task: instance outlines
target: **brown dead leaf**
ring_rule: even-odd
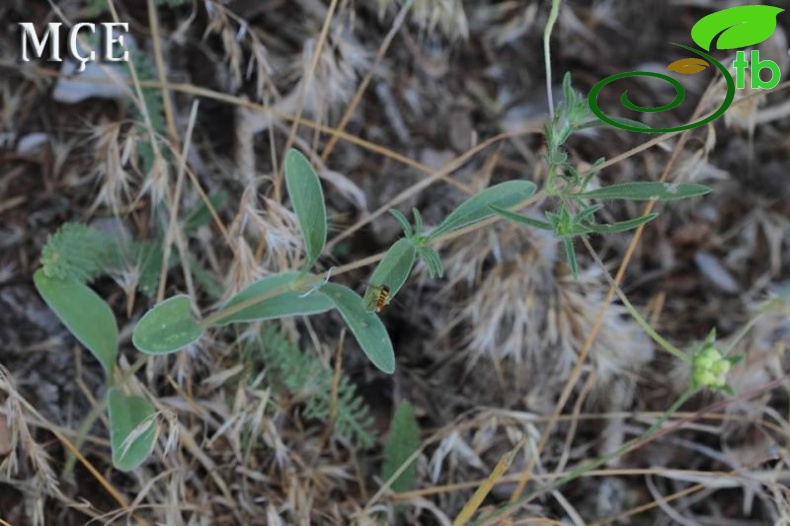
[[[699,58],[685,58],[671,63],[667,68],[668,71],[673,71],[682,74],[695,74],[700,72],[710,66],[708,62]]]

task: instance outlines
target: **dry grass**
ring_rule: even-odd
[[[259,327],[219,330],[171,358],[140,358],[128,338],[135,323],[157,297],[194,291],[194,302],[205,312],[260,276],[299,268],[302,241],[282,185],[282,157],[290,143],[311,155],[323,180],[330,218],[330,255],[321,261],[337,280],[361,290],[369,267],[399,234],[386,210],[418,207],[431,227],[467,196],[493,182],[519,178],[543,181],[541,122],[547,113],[541,33],[549,12],[543,2],[382,1],[199,2],[170,7],[161,1],[111,0],[103,19],[131,20],[138,48],[128,86],[120,88],[118,70],[99,69],[92,85],[110,88],[105,97],[72,103],[57,102],[54,87],[63,80],[57,65],[17,63],[18,35],[10,29],[16,21],[82,20],[81,3],[9,2],[0,7],[0,18],[9,21],[0,43],[0,521],[18,525],[107,523],[164,524],[450,524],[481,485],[488,491],[481,510],[496,510],[521,493],[534,496],[510,511],[501,524],[790,524],[790,392],[787,388],[790,319],[786,310],[760,318],[734,351],[746,358],[731,374],[737,397],[696,396],[635,449],[556,489],[550,482],[640,436],[685,389],[685,370],[661,354],[614,299],[604,272],[611,272],[651,325],[682,349],[689,349],[715,327],[724,341],[735,336],[773,289],[787,285],[790,211],[786,185],[768,186],[788,170],[787,118],[785,85],[767,97],[745,94],[727,120],[694,132],[647,139],[642,135],[597,131],[572,139],[569,151],[581,171],[602,155],[609,159],[597,182],[665,179],[704,182],[716,191],[704,200],[661,206],[661,217],[638,234],[591,239],[607,270],[582,255],[579,280],[571,279],[555,237],[491,221],[441,242],[445,279],[431,282],[420,268],[383,316],[395,344],[399,370],[390,379],[374,371],[330,316],[283,323],[284,333],[305,352],[350,378],[372,414],[376,445],[365,449],[333,432],[331,420],[308,417],[308,391],[289,391],[266,359]],[[36,295],[30,281],[47,235],[66,221],[89,222],[120,237],[153,241],[180,257],[151,296],[135,290],[143,268],[139,261],[94,284],[118,316],[123,339],[120,367],[158,411],[159,439],[151,459],[128,475],[112,469],[106,419],[96,410],[103,391],[100,367],[68,334]],[[570,69],[579,90],[586,91],[600,78],[672,55],[663,42],[686,42],[691,23],[712,8],[705,2],[667,7],[644,17],[647,0],[624,3],[567,1],[555,32],[554,77]],[[404,399],[415,405],[423,435],[415,490],[394,496],[379,476],[383,442],[395,404]],[[190,231],[180,218],[204,204],[211,220]],[[604,212],[617,221],[645,212],[637,207],[611,206]],[[528,212],[550,209],[556,204],[540,195]],[[220,210],[209,203],[221,190],[231,197]],[[644,84],[640,95],[659,102],[663,94]],[[697,110],[704,114],[718,87],[714,86]],[[707,86],[692,89],[698,101]]]

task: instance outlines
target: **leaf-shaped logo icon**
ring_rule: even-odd
[[[710,66],[708,62],[700,58],[686,58],[674,62],[667,67],[667,71],[673,71],[682,74],[695,74],[700,72]]]
[[[785,9],[763,5],[748,5],[723,10],[704,17],[693,26],[691,36],[695,43],[705,50],[709,52],[715,38],[720,35],[716,43],[716,49],[734,49],[754,45],[768,39],[775,31],[777,24],[776,17]]]

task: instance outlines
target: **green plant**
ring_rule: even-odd
[[[612,224],[600,224],[595,221],[595,215],[604,205],[591,203],[604,200],[661,201],[670,201],[706,195],[712,190],[704,185],[684,183],[634,182],[612,185],[592,190],[587,189],[604,161],[600,160],[585,174],[580,174],[572,163],[563,147],[572,134],[580,130],[605,125],[591,113],[587,100],[572,88],[570,74],[566,74],[563,83],[564,99],[558,105],[556,111],[545,127],[547,151],[545,156],[548,172],[545,190],[547,195],[558,200],[557,212],[546,212],[546,221],[508,211],[501,207],[491,208],[505,219],[528,226],[554,232],[561,241],[572,273],[576,277],[578,265],[573,243],[575,238],[595,233],[604,234],[623,232],[637,228],[655,219],[658,214],[650,214],[637,218]]]
[[[133,332],[132,343],[141,352],[152,355],[172,353],[198,341],[207,328],[219,328],[230,324],[254,322],[320,314],[332,310],[338,311],[368,358],[381,371],[390,374],[395,370],[395,356],[389,336],[382,322],[359,295],[349,288],[329,281],[331,270],[322,274],[310,273],[325,249],[327,233],[326,209],[319,178],[304,155],[292,149],[287,155],[285,169],[286,185],[303,235],[305,256],[302,270],[284,272],[266,277],[250,285],[234,296],[219,310],[203,318],[193,315],[191,298],[182,295],[171,297],[157,304],[140,319]],[[152,405],[143,397],[125,394],[127,378],[115,372],[118,350],[117,323],[111,309],[86,283],[101,275],[123,272],[130,267],[138,268],[138,289],[150,295],[156,290],[163,263],[163,253],[159,241],[122,242],[87,226],[66,224],[50,238],[42,253],[42,268],[36,273],[35,284],[40,294],[72,333],[99,361],[105,369],[108,389],[105,401],[109,409],[114,465],[120,469],[133,469],[151,452],[156,436],[155,413]],[[384,256],[369,282],[388,287],[393,297],[407,280],[417,256],[423,260],[432,276],[441,276],[443,271],[439,256],[429,243],[494,216],[493,207],[511,207],[529,198],[535,193],[535,185],[527,181],[510,181],[487,189],[463,203],[429,234],[425,234],[419,211],[414,211],[414,229],[398,211],[392,214],[403,224],[404,236]],[[297,367],[316,372],[321,393],[313,395],[318,402],[308,405],[308,416],[322,417],[326,415],[327,377],[310,358],[290,360],[276,351],[271,357],[289,390],[299,390]],[[371,440],[365,429],[364,414],[349,384],[342,382],[336,426],[340,435],[359,445],[369,445]],[[181,224],[186,232],[208,222],[208,204],[187,213]],[[178,256],[174,256],[167,263],[174,266]]]
[[[391,489],[395,492],[402,492],[409,491],[413,486],[416,479],[416,465],[414,461],[410,462],[408,466],[404,466],[420,445],[419,429],[414,410],[411,404],[405,401],[399,404],[391,420],[390,431],[384,449],[384,461],[381,476],[382,480],[387,481],[393,477],[397,476],[391,484]]]
[[[667,201],[705,195],[711,189],[695,184],[625,183],[590,190],[589,185],[601,166],[600,160],[588,173],[578,173],[562,147],[575,131],[603,124],[591,114],[587,101],[572,89],[568,74],[563,83],[564,96],[546,127],[548,177],[541,195],[557,202],[557,211],[545,213],[545,220],[513,212],[535,197],[536,185],[529,181],[508,181],[485,189],[461,204],[434,229],[426,233],[419,210],[413,210],[414,226],[399,211],[391,211],[405,234],[387,250],[372,274],[363,298],[346,286],[330,281],[332,270],[320,273],[312,272],[323,254],[327,239],[327,214],[321,182],[307,158],[296,150],[288,151],[285,163],[285,182],[303,237],[304,254],[302,270],[282,272],[265,277],[237,293],[218,310],[201,318],[191,311],[195,301],[186,296],[174,296],[157,304],[138,321],[132,336],[133,345],[144,354],[159,355],[175,352],[198,341],[207,329],[236,324],[322,314],[336,309],[370,362],[388,375],[395,371],[395,354],[388,334],[376,311],[402,290],[418,257],[433,277],[443,276],[442,262],[432,244],[471,228],[476,228],[497,215],[517,223],[554,232],[561,241],[573,275],[579,271],[573,243],[578,237],[586,241],[586,235],[622,232],[636,228],[654,219],[656,214],[611,224],[599,224],[594,217],[604,206],[596,201],[615,199]],[[82,343],[97,356],[109,374],[115,361],[117,345],[107,328],[116,324],[108,307],[99,308],[100,298],[83,284],[106,269],[101,267],[115,259],[102,256],[109,250],[102,239],[84,228],[69,227],[54,235],[42,258],[44,277],[36,281],[41,293]],[[700,386],[718,387],[726,366],[710,351],[697,361],[701,372],[697,376]],[[162,253],[157,244],[136,245],[136,251],[145,275],[152,277],[161,273]],[[65,312],[66,306],[85,303],[102,312],[104,333]],[[182,225],[189,229],[209,216],[200,210],[188,214]],[[135,418],[137,427],[148,423],[140,411],[114,412]],[[135,433],[135,440],[149,440],[149,433]],[[157,283],[146,279],[145,290],[152,291]],[[124,451],[145,451],[144,447],[129,448]],[[84,244],[89,250],[71,250]],[[139,407],[139,399],[128,403]],[[293,372],[286,365],[285,376]],[[716,381],[710,384],[710,374]]]
[[[332,421],[333,430],[335,434],[353,446],[364,448],[372,447],[375,441],[372,417],[362,398],[358,396],[352,383],[344,374],[338,379],[336,399],[332,400],[333,370],[326,365],[314,354],[304,352],[285,337],[279,329],[271,325],[266,325],[262,330],[260,340],[254,342],[249,346],[248,353],[253,363],[262,362],[280,387],[291,396],[304,403],[304,416],[324,422]]]
[[[140,396],[126,394],[126,379],[115,372],[119,344],[117,322],[110,307],[78,277],[86,275],[72,269],[69,273],[63,272],[62,259],[58,257],[54,247],[50,247],[53,256],[49,263],[37,271],[34,276],[34,283],[40,295],[75,337],[86,347],[103,366],[108,387],[105,400],[109,410],[113,464],[120,470],[131,470],[143,462],[153,449],[156,438],[156,414],[152,405],[147,399]],[[55,246],[69,236],[54,236]],[[74,235],[77,230],[70,229]]]
[[[415,210],[415,228],[411,227],[401,213],[392,213],[403,225],[405,237],[394,244],[374,271],[366,295],[367,301],[345,286],[330,282],[331,270],[321,274],[310,273],[326,245],[327,217],[320,180],[305,156],[293,149],[286,156],[285,171],[286,185],[301,229],[305,250],[304,264],[301,271],[290,271],[268,276],[250,285],[232,298],[219,310],[199,320],[189,312],[189,303],[185,298],[174,303],[167,300],[157,305],[142,318],[134,330],[133,342],[140,351],[152,354],[175,352],[198,339],[204,330],[234,324],[320,314],[332,310],[338,311],[368,358],[381,371],[391,375],[395,368],[395,357],[391,342],[382,322],[371,309],[370,298],[379,287],[387,287],[391,298],[402,287],[411,271],[416,257],[422,258],[433,275],[441,275],[442,271],[438,254],[428,244],[443,236],[493,216],[492,206],[509,207],[524,201],[534,195],[535,185],[527,181],[510,181],[487,189],[463,203],[429,234],[424,234],[420,215]]]
[[[116,276],[129,272],[137,277],[136,287],[148,296],[155,293],[163,262],[161,243],[154,241],[126,241],[83,224],[65,223],[48,240],[42,251],[41,260],[42,267],[34,274],[34,284],[40,295],[68,329],[93,355],[103,367],[108,389],[102,405],[108,407],[114,464],[118,469],[129,470],[140,464],[150,453],[155,441],[156,415],[152,405],[143,397],[124,394],[132,389],[124,375],[119,375],[115,369],[118,353],[118,325],[111,307],[87,284],[104,275]],[[181,223],[186,231],[193,231],[208,222],[207,206],[202,204],[188,211]],[[212,206],[221,207],[228,196],[218,193],[212,200]],[[196,261],[192,271],[206,273]],[[211,290],[211,277],[202,280],[207,289]],[[88,419],[88,424],[98,417],[97,413]],[[169,264],[175,264],[178,260],[174,256]]]

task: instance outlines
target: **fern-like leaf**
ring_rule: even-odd
[[[285,336],[274,326],[267,326],[263,331],[263,355],[267,365],[273,375],[291,395],[305,401],[304,416],[325,422],[329,420],[334,371],[321,362],[317,356],[305,352],[287,340]],[[339,380],[337,400],[335,402],[334,431],[340,438],[357,447],[368,448],[374,444],[373,419],[366,404],[356,393],[355,386],[343,374]]]
[[[60,279],[72,279],[85,283],[91,281],[107,270],[117,265],[119,256],[117,241],[105,233],[86,225],[74,223],[65,223],[55,233],[50,235],[46,244],[42,251],[41,261],[43,270],[47,277]]]

